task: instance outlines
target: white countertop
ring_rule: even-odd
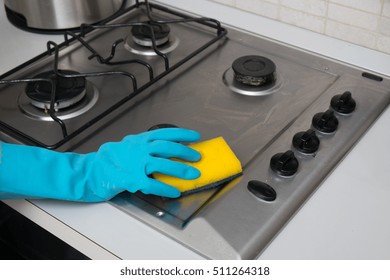
[[[387,109],[366,134],[261,255],[259,259],[390,259],[390,184],[388,180],[390,148],[390,109]],[[137,259],[200,259],[200,256],[106,203],[88,204],[43,200],[32,203],[22,200],[5,202],[90,257],[104,259],[112,258]],[[216,18],[222,22],[314,52],[385,75],[390,77],[390,56],[385,54],[257,16],[205,0],[165,0],[164,3],[205,16]],[[62,36],[37,35],[18,30],[7,21],[4,11],[0,8],[0,33],[1,37],[0,50],[0,73],[4,73],[35,55],[43,51],[47,40],[62,41]]]

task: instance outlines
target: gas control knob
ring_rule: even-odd
[[[326,112],[322,112],[315,114],[312,120],[312,124],[314,128],[321,132],[327,133],[331,133],[335,131],[336,131],[339,122],[334,113],[332,110],[327,110]]]
[[[333,96],[331,100],[331,108],[332,108],[336,111],[342,114],[348,114],[352,113],[355,109],[356,105],[356,101],[352,98],[351,92],[347,91],[342,94]]]
[[[275,154],[271,159],[270,164],[271,169],[278,174],[282,176],[290,176],[294,175],[297,171],[299,166],[299,163],[293,152],[294,151],[288,150],[287,152]]]
[[[296,133],[293,138],[292,143],[295,148],[299,151],[306,154],[310,154],[314,153],[318,150],[320,143],[320,141],[315,132],[313,129],[309,129],[309,130]]]

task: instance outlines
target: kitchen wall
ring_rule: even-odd
[[[385,53],[390,54],[390,0],[210,0],[221,3],[283,22],[333,37]]]

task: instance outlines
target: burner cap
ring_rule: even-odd
[[[251,55],[249,56],[244,56],[237,59],[232,63],[232,68],[235,74],[235,80],[243,84],[254,86],[260,86],[267,85],[274,82],[276,76],[274,75],[276,68],[275,64],[269,59],[265,57],[259,56]]]
[[[171,124],[165,123],[161,123],[163,124],[157,124],[149,128],[148,131],[157,130],[157,129],[166,128],[178,128],[178,126]]]
[[[33,77],[35,79],[50,79],[56,82],[56,100],[55,109],[59,109],[68,107],[78,102],[85,96],[86,90],[86,81],[84,77],[65,77],[57,76],[53,70],[41,73]],[[26,87],[25,92],[30,99],[32,105],[42,109],[48,109],[50,106],[52,88],[50,83],[41,81],[34,82],[29,82]],[[69,70],[58,70],[58,72],[64,75],[76,75],[80,73]]]
[[[149,24],[148,26],[142,25],[138,25],[133,27],[131,31],[132,33],[134,42],[142,46],[149,47],[153,46],[152,41],[152,34],[151,29],[153,29],[156,47],[164,44],[168,42],[169,40],[170,27],[166,24],[158,24],[152,23],[154,24]]]

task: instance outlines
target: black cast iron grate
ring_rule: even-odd
[[[47,51],[6,73],[0,77],[0,84],[12,85],[13,84],[37,82],[49,83],[51,87],[50,105],[48,111],[49,116],[56,122],[61,129],[62,133],[62,138],[58,142],[49,144],[41,141],[8,124],[0,119],[0,131],[5,133],[13,137],[26,144],[38,146],[50,149],[57,149],[69,141],[125,104],[130,100],[143,92],[155,83],[193,58],[225,36],[227,32],[217,20],[210,18],[194,17],[181,13],[160,5],[150,3],[146,0],[144,1],[138,1],[133,5],[125,9],[118,16],[123,15],[131,11],[142,7],[146,9],[148,20],[144,22],[137,22],[122,24],[111,24],[104,22],[97,25],[80,25],[80,32],[64,31],[64,43],[58,44],[51,41],[47,42]],[[56,84],[52,79],[38,78],[6,79],[6,77],[30,65],[46,56],[54,56],[53,71],[58,77],[69,78],[81,77],[82,78],[104,76],[112,76],[121,75],[131,79],[133,89],[131,93],[112,105],[95,117],[86,122],[69,134],[67,126],[63,120],[56,116],[55,104],[56,100]],[[164,61],[165,69],[162,73],[155,75],[153,68],[150,64],[143,60],[138,59],[134,59],[115,61],[116,48],[123,42],[123,39],[119,39],[113,42],[110,53],[106,58],[99,53],[88,43],[84,39],[87,34],[97,29],[130,28],[128,27],[141,26],[150,29],[152,48],[157,55]],[[190,22],[202,25],[215,31],[215,36],[177,62],[172,64],[168,56],[160,51],[156,44],[156,40],[152,26],[158,24],[175,24],[188,23]],[[58,70],[58,59],[60,49],[66,48],[73,41],[77,41],[90,51],[91,55],[87,59],[96,59],[100,64],[111,65],[116,65],[136,63],[142,65],[147,68],[149,75],[149,81],[141,85],[138,84],[137,79],[133,74],[125,71],[110,71],[72,74],[65,74]],[[177,19],[172,20],[157,20],[153,18],[153,10],[155,9],[177,17]]]

